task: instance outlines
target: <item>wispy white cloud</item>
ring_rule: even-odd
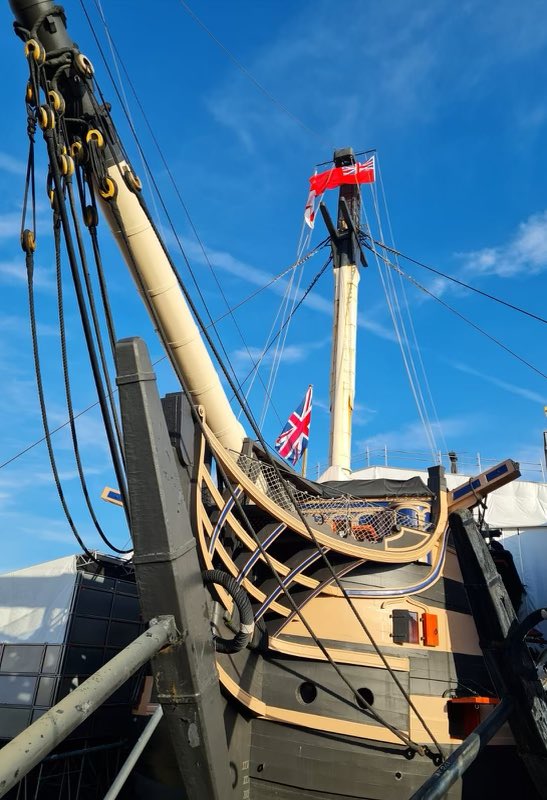
[[[28,336],[29,324],[29,319],[22,316],[10,315],[2,315],[0,318],[0,332],[18,335]],[[38,334],[42,336],[49,336],[54,337],[59,336],[59,330],[58,326],[42,322],[38,322],[37,327]]]
[[[532,215],[518,226],[517,230],[508,241],[499,245],[486,247],[475,251],[457,254],[463,263],[464,271],[476,275],[495,275],[506,278],[519,274],[536,275],[547,269],[547,210]]]
[[[298,344],[287,344],[283,349],[283,362],[287,364],[300,362],[306,360],[311,356],[312,352],[324,346],[325,342],[309,342]],[[262,352],[262,348],[253,346],[246,348],[239,348],[232,354],[231,359],[236,369],[248,368],[253,364],[258,363],[261,358]],[[261,361],[261,366],[266,366],[272,363],[275,353],[275,348],[271,348],[264,356]]]
[[[0,282],[11,285],[26,285],[27,281],[27,274],[23,257],[19,260],[7,261],[0,262]],[[55,283],[53,270],[38,264],[35,269],[33,279],[34,287],[39,290],[52,291],[55,289]],[[1,231],[2,225],[0,217],[0,239],[2,235]]]
[[[373,450],[382,448],[386,446],[390,449],[395,449],[410,452],[429,450],[426,436],[421,422],[416,421],[407,424],[397,429],[388,430],[356,442],[356,451],[364,451],[367,447]],[[462,435],[470,431],[476,425],[476,420],[468,415],[463,417],[448,417],[432,423],[433,435],[438,436],[443,435],[445,439]]]
[[[255,77],[328,143],[353,138],[354,131],[367,130],[367,136],[376,137],[383,128],[422,122],[436,116],[441,108],[455,99],[467,100],[471,91],[476,99],[491,76],[533,57],[547,44],[547,28],[539,23],[543,6],[536,0],[520,4],[507,0],[491,3],[466,2],[453,9],[435,0],[426,0],[411,7],[402,0],[372,8],[356,1],[346,4],[345,13],[352,24],[344,26],[343,35],[332,36],[332,3],[315,2],[313,15],[306,9],[288,16],[286,21],[246,65]],[[213,118],[231,131],[247,151],[254,153],[274,138],[285,140],[299,132],[298,125],[262,95],[240,73],[228,72],[226,77],[205,102]],[[332,69],[332,63],[343,64],[344,74],[356,76],[355,89],[347,84],[340,92],[339,71]],[[443,88],[448,84],[452,87],[449,94]]]
[[[6,172],[10,174],[20,176],[25,174],[26,170],[26,164],[22,161],[5,152],[0,151],[0,171]]]
[[[454,361],[448,361],[449,365],[453,368],[465,373],[476,377],[500,388],[512,394],[529,400],[534,403],[544,405],[547,401],[547,395],[540,395],[539,393],[522,386],[507,381],[475,369],[470,366],[460,362]]]
[[[12,239],[16,242],[18,242],[21,226],[21,213],[7,212],[5,213],[0,213],[0,239]]]
[[[214,269],[218,269],[239,278],[247,284],[259,286],[266,286],[275,276],[264,270],[246,263],[227,252],[213,249],[207,249],[208,258]],[[381,338],[390,341],[397,341],[392,329],[369,315],[359,314],[357,320],[359,327],[367,330]],[[333,308],[332,301],[320,295],[315,291],[311,291],[304,301],[304,305],[323,314],[332,317]],[[288,287],[288,281],[285,277],[268,286],[268,290],[282,297],[286,294]],[[200,263],[205,263],[205,259],[201,248],[191,242],[186,245],[194,260]],[[294,293],[298,302],[303,296],[305,289],[300,289]]]
[[[366,425],[374,418],[378,411],[356,401],[353,410],[353,416],[352,421],[353,427],[362,426]],[[318,409],[325,414],[330,414],[330,407],[329,403],[321,398],[314,397],[313,402],[314,409]]]

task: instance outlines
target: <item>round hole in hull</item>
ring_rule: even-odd
[[[357,694],[359,695],[358,702],[361,707],[365,708],[374,704],[374,693],[369,689],[365,687],[357,689]]]
[[[312,682],[305,681],[298,686],[297,693],[297,697],[300,702],[307,705],[312,703],[316,699],[317,695],[317,687]]]

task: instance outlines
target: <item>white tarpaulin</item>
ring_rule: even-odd
[[[0,575],[0,641],[7,643],[63,643],[69,615],[76,579],[76,556],[73,555]]]

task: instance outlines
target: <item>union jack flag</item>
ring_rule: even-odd
[[[305,398],[296,411],[292,412],[283,430],[276,440],[274,445],[277,452],[294,466],[298,461],[301,456],[308,445],[311,419],[312,401],[312,394],[313,388],[310,384],[306,392]]]

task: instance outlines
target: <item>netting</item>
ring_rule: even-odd
[[[273,466],[246,455],[238,455],[237,460],[239,466],[252,481],[277,505],[294,513],[298,509],[316,526],[327,525],[342,538],[352,538],[358,541],[376,542],[399,532],[404,526],[426,532],[431,528],[429,501],[415,499],[407,501],[384,499],[366,500],[343,494],[334,498],[324,498],[299,489],[283,478]]]

